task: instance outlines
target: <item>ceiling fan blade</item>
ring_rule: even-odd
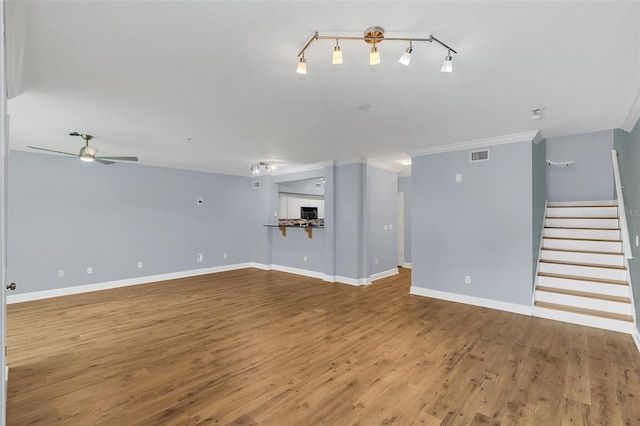
[[[102,156],[100,157],[96,157],[96,159],[116,160],[125,161],[138,161],[138,157],[132,156],[125,156],[127,157],[121,156]]]
[[[111,161],[107,161],[101,158],[94,158],[95,161],[100,163],[103,164],[108,165],[115,164],[115,162]]]
[[[76,157],[79,155],[77,154],[59,151],[48,149],[30,146],[27,146],[28,148],[45,151],[51,152],[68,155]]]

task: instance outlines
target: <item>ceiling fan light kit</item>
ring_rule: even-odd
[[[297,73],[302,74],[306,74],[307,70],[305,52],[310,45],[316,40],[335,40],[336,44],[333,51],[332,62],[335,65],[344,63],[341,49],[339,45],[340,40],[355,40],[364,41],[372,46],[370,50],[369,61],[370,66],[381,64],[380,54],[376,45],[380,43],[384,40],[389,41],[400,41],[409,42],[409,45],[402,54],[398,62],[403,65],[409,66],[413,50],[413,42],[422,42],[437,43],[448,50],[441,68],[441,73],[451,73],[453,70],[452,57],[452,53],[457,54],[458,52],[432,35],[427,38],[385,37],[383,28],[378,26],[373,26],[365,29],[363,37],[320,35],[317,30],[301,50],[298,54],[298,60]]]
[[[26,147],[33,149],[78,157],[81,161],[88,162],[92,162],[94,161],[102,164],[109,165],[116,163],[109,160],[128,161],[138,161],[138,158],[134,156],[105,156],[97,157],[96,155],[99,150],[97,148],[89,146],[89,141],[93,139],[93,135],[81,134],[77,132],[71,132],[69,136],[80,136],[85,142],[85,146],[82,146],[78,154],[30,146]]]

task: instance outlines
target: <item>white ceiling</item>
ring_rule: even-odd
[[[640,86],[640,10],[638,2],[589,1],[585,2],[466,2],[224,1],[206,2],[184,1],[44,1],[7,9],[10,51],[24,45],[23,66],[10,54],[8,67],[22,70],[22,93],[9,101],[11,149],[26,149],[26,144],[77,153],[82,141],[67,135],[73,131],[95,135],[94,145],[105,155],[138,155],[141,163],[189,169],[248,175],[251,163],[274,160],[286,167],[365,156],[392,163],[415,149],[538,130],[546,137],[617,128],[625,121]],[[315,41],[307,51],[308,74],[304,78],[295,73],[298,52],[315,31],[329,35],[359,35],[372,24],[384,27],[388,37],[427,37],[432,34],[458,50],[452,75],[439,72],[446,50],[434,43],[415,44],[411,67],[403,68],[397,61],[406,44],[387,40],[379,46],[383,63],[374,70],[368,64],[368,45],[360,41],[343,42],[344,66],[331,66],[332,41]],[[545,107],[542,121],[531,121],[529,109]],[[357,108],[364,103],[372,106],[366,113]],[[26,32],[19,13],[26,15]]]

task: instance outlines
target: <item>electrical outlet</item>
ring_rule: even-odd
[[[274,217],[278,217],[278,213],[276,210],[273,214]]]
[[[465,284],[470,284],[471,282],[471,277],[467,275],[466,277],[465,275]]]
[[[64,275],[64,270],[59,270],[58,273],[58,277],[63,277]]]
[[[204,200],[203,197],[197,197],[196,200],[197,205],[202,205],[204,204]]]
[[[226,259],[227,257],[227,253],[223,253],[223,259]]]
[[[307,256],[304,256],[303,258],[304,262],[307,262]]]
[[[92,271],[92,267],[87,267],[87,274],[92,274],[93,270]]]
[[[375,263],[377,266],[378,262],[378,258],[375,258]]]
[[[197,254],[196,258],[197,262],[202,262],[203,260],[203,255],[204,254],[201,253]]]
[[[388,225],[385,224],[383,227],[383,228],[385,231],[388,230]]]
[[[455,176],[455,182],[462,182],[462,175],[461,173],[457,173]]]
[[[142,268],[143,267],[143,263],[144,262],[141,261],[137,262],[137,266],[138,268]]]
[[[393,230],[393,226],[391,223],[389,226],[389,230]]]

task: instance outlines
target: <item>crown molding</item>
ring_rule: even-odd
[[[372,158],[367,158],[366,164],[367,164],[373,167],[392,172],[397,173],[403,168],[398,164],[399,165],[390,165],[388,164]]]
[[[507,144],[526,141],[535,141],[539,134],[539,131],[526,132],[502,136],[457,143],[436,146],[409,151],[406,153],[412,157],[436,154],[441,153],[464,150],[499,145]]]
[[[627,132],[627,133],[631,133],[636,125],[640,119],[640,90],[638,90],[625,120],[621,127],[621,129]]]

